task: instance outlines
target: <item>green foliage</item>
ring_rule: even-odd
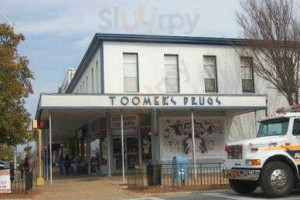
[[[4,145],[0,145],[0,160],[7,161],[11,161],[12,159],[13,161],[14,151],[13,147]]]
[[[14,33],[13,28],[6,24],[0,24],[0,145],[13,146],[24,142],[29,139],[31,133],[28,131],[30,123],[29,114],[24,107],[25,101],[24,99],[32,92],[31,79],[33,79],[33,74],[28,67],[29,62],[27,58],[18,54],[18,44],[25,39],[23,35]]]

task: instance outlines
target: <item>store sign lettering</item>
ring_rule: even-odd
[[[221,101],[218,96],[109,96],[111,106],[165,106],[219,106],[222,104]]]

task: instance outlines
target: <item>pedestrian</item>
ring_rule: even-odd
[[[58,164],[60,176],[61,175],[65,174],[64,173],[64,158],[62,154],[61,153],[58,160]]]
[[[66,175],[69,176],[69,169],[71,165],[71,161],[69,156],[67,153],[64,160],[65,169],[66,171]]]
[[[30,171],[30,164],[28,156],[26,156],[23,164],[23,168],[25,173],[31,172]]]

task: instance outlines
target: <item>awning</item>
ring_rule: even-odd
[[[266,95],[189,95],[191,94],[183,95],[170,95],[166,94],[160,95],[150,94],[140,94],[136,95],[132,94],[107,94],[103,95],[83,94],[41,94],[37,112],[44,110],[82,109],[155,109],[176,109],[180,108],[197,109],[220,109],[249,110],[247,109],[255,110],[266,109]]]
[[[66,137],[74,135],[76,130],[83,125],[91,121],[100,116],[105,116],[106,112],[121,114],[121,137],[123,140],[123,113],[128,112],[148,112],[154,109],[159,110],[182,111],[190,111],[192,120],[194,115],[194,111],[202,112],[213,111],[220,111],[226,115],[236,115],[259,110],[266,109],[266,96],[250,94],[244,95],[226,95],[176,94],[41,94],[40,97],[36,115],[36,119],[49,119],[50,128],[49,133],[50,153],[52,150],[52,142],[62,142]],[[122,168],[123,180],[125,180],[124,163],[124,148],[122,148]],[[50,168],[50,179],[52,184],[52,168]],[[50,158],[52,159],[52,152]]]

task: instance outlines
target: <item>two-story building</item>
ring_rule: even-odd
[[[287,104],[282,95],[254,73],[249,55],[240,55],[238,49],[247,45],[247,41],[240,39],[164,36],[108,34],[96,34],[91,43],[70,83],[62,94],[41,94],[36,116],[37,119],[50,119],[50,144],[63,144],[71,138],[77,148],[75,154],[89,161],[89,171],[93,172],[93,159],[100,159],[101,173],[109,175],[121,172],[139,165],[147,164],[150,160],[162,163],[170,163],[174,155],[181,153],[190,155],[191,162],[204,162],[208,160],[216,160],[225,158],[224,146],[227,141],[254,137],[256,133],[256,120],[260,117],[273,112],[276,108]],[[58,156],[58,151],[49,150],[54,153]]]

